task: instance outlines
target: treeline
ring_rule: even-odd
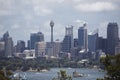
[[[66,59],[40,59],[42,58],[31,59],[27,60],[16,57],[7,58],[3,57],[1,57],[0,60],[0,70],[3,70],[1,69],[6,68],[6,70],[13,70],[11,71],[19,70],[26,71],[30,69],[30,68],[34,69],[38,69],[38,70],[42,69],[46,69],[58,67],[71,67],[76,68],[77,67],[81,67],[81,65],[76,62],[78,61],[73,61]]]
[[[3,70],[1,69],[6,68],[6,70],[13,70],[11,71],[19,70],[26,71],[30,69],[30,68],[34,69],[38,69],[36,68],[41,69],[47,69],[51,67],[56,67],[57,65],[57,61],[55,60],[47,60],[35,59],[31,59],[27,60],[15,57],[13,58],[7,58],[4,57],[0,58],[0,70]]]

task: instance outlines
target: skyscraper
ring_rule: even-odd
[[[71,45],[71,49],[73,49],[74,45],[73,34],[73,26],[71,25],[70,27],[66,27],[66,36],[70,36],[71,38],[71,43],[70,41]]]
[[[35,42],[45,41],[44,40],[44,34],[41,32],[37,32],[39,33],[32,33],[30,37],[30,49],[35,49]]]
[[[4,41],[0,41],[0,56],[4,56],[5,46],[5,42]]]
[[[73,26],[69,27],[66,27],[65,33],[66,33],[62,43],[62,50],[61,48],[62,52],[68,52],[66,53],[71,52],[71,48],[72,50],[74,46],[73,33]]]
[[[54,43],[54,49],[53,53],[54,51],[54,56],[57,57],[58,57],[61,50],[61,42],[57,41],[55,42]]]
[[[119,28],[118,30],[118,24],[116,23],[109,23],[107,29],[107,54],[114,55],[115,53],[115,47],[116,47],[119,40],[119,32],[118,34],[119,30],[118,32]]]
[[[66,35],[63,40],[62,45],[62,52],[70,52],[71,50],[71,36]]]
[[[98,37],[98,49],[103,51],[103,52],[107,53],[107,39],[102,37]]]
[[[74,40],[74,47],[78,47],[78,39],[76,37]]]
[[[8,30],[3,36],[3,40],[5,43],[5,55],[3,56],[7,57],[11,57],[13,53],[13,42],[11,37],[9,37],[9,35]]]
[[[53,43],[49,42],[46,42],[46,55],[50,56],[48,57],[54,56],[53,47]]]
[[[95,52],[97,50],[98,46],[98,30],[96,33],[96,31],[92,33],[89,33],[88,38],[88,48],[90,52]]]
[[[27,42],[27,48],[29,51],[31,46],[29,45],[31,44],[29,39]]]
[[[58,57],[59,54],[61,50],[61,43],[59,42],[54,42],[51,46],[51,42],[47,42],[46,45],[46,55],[48,55],[50,57],[54,56],[52,57]],[[53,46],[52,47],[52,45],[53,45]]]
[[[25,42],[21,40],[18,40],[17,43],[16,49],[17,47],[16,52],[22,53],[25,49]]]
[[[86,25],[85,23],[83,26],[78,29],[78,45],[80,49],[85,49],[86,52],[88,48],[88,38]]]
[[[37,57],[41,57],[45,56],[46,52],[46,42],[42,41],[43,42],[36,42],[35,45],[35,56]]]

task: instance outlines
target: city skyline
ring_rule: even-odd
[[[31,39],[31,35],[33,35],[33,34],[39,34],[40,33],[44,35],[45,38],[44,32],[38,31],[37,32],[34,32],[29,34],[29,39],[25,40],[23,39],[23,40],[21,39],[18,40],[17,38],[15,42],[11,34],[9,33],[9,31],[7,31],[5,32],[0,36],[1,40],[3,36],[5,33],[9,33],[10,36],[13,39],[13,43],[15,43],[14,45],[16,45],[18,41],[22,40],[22,41],[25,41],[26,44],[25,45],[28,46],[28,42]],[[102,37],[106,39],[107,38],[107,30],[105,31],[106,32],[106,37],[99,35],[100,34],[98,29],[94,30],[92,32],[89,32],[87,33],[88,36],[89,34],[96,33],[97,32],[99,37]],[[63,42],[64,41],[64,38],[67,35],[65,34],[66,32],[64,33],[63,38],[60,40],[58,38],[53,40],[53,42],[56,42],[57,41],[57,42]],[[49,36],[49,40],[47,41],[44,39],[45,42],[51,42],[51,35]],[[73,35],[73,39],[78,39],[78,31],[77,31],[77,37],[76,37]],[[78,28],[78,30],[84,26],[84,24]],[[64,29],[69,28],[69,26],[65,27]],[[73,32],[74,32],[74,26],[71,25],[73,27]],[[109,23],[111,23],[110,21],[107,25],[107,27]],[[119,29],[119,25],[118,25],[118,29]],[[115,22],[112,22],[112,23],[115,23]],[[86,28],[89,31],[86,26]],[[120,36],[118,35],[119,38]],[[116,23],[117,25],[118,23]],[[54,33],[55,31],[53,32]],[[117,32],[120,33],[120,32]],[[51,34],[51,33],[48,33]],[[55,36],[53,35],[53,36]],[[107,28],[106,28],[107,29]],[[74,34],[74,33],[73,33]]]
[[[16,40],[22,40],[26,41],[30,39],[30,33],[42,32],[45,36],[45,41],[50,41],[50,26],[49,24],[51,20],[53,20],[55,24],[54,27],[54,40],[59,39],[62,41],[64,37],[65,32],[64,29],[67,25],[72,25],[74,26],[73,30],[74,38],[78,37],[77,36],[77,31],[82,25],[82,24],[86,22],[87,23],[88,33],[98,28],[99,30],[99,34],[104,37],[106,37],[107,32],[107,24],[110,22],[117,22],[119,26],[120,24],[120,20],[118,16],[119,16],[120,12],[119,6],[120,2],[119,0],[103,0],[99,1],[95,0],[70,0],[72,1],[66,0],[58,0],[60,1],[52,0],[44,0],[46,1],[38,0],[34,1],[34,0],[22,0],[18,1],[12,0],[3,1],[5,0],[0,0],[1,7],[0,8],[0,37],[7,31],[9,31],[10,35],[15,43],[18,41]]]

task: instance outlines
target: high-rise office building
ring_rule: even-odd
[[[95,52],[97,50],[98,46],[98,31],[94,31],[96,32],[90,33],[88,35],[88,48],[90,52]]]
[[[71,48],[72,50],[74,46],[73,33],[73,26],[69,27],[66,27],[65,33],[66,33],[62,43],[62,50],[61,48],[62,52],[67,52],[67,53],[71,52]]]
[[[53,46],[52,48],[51,43],[52,42],[47,42],[46,47],[46,55],[48,55],[50,57],[54,56],[52,57],[58,57],[61,50],[61,43],[59,42],[55,42],[52,44]]]
[[[103,52],[107,53],[107,39],[102,37],[98,37],[98,50],[102,50]]]
[[[120,54],[120,41],[119,41],[117,46],[115,48],[115,55],[116,55]]]
[[[74,40],[74,47],[78,47],[78,39],[76,37]]]
[[[66,36],[70,36],[71,38],[71,48],[72,50],[74,46],[73,33],[73,26],[71,25],[70,27],[66,27]]]
[[[9,37],[9,35],[8,30],[3,36],[3,40],[5,43],[5,55],[3,56],[7,57],[11,57],[13,53],[13,42],[11,37]]]
[[[7,39],[9,36],[9,32],[7,30],[7,32],[3,34],[3,40]]]
[[[61,48],[62,52],[71,52],[71,36],[66,35],[63,40],[62,45],[62,50]]]
[[[55,57],[59,57],[59,54],[61,50],[61,42],[57,42],[59,41],[55,42],[54,43],[54,51],[53,49],[54,55]]]
[[[30,50],[30,40],[28,40],[27,43],[27,49]]]
[[[53,46],[51,45],[54,45],[50,43],[52,42],[46,42],[46,55],[50,56],[48,57],[54,56],[53,50]]]
[[[21,40],[19,40],[17,41],[16,52],[22,53],[25,49],[25,42]]]
[[[119,40],[119,30],[118,32],[119,28],[118,30],[118,24],[116,23],[109,23],[107,29],[107,54],[114,55],[115,53],[115,47],[116,47]]]
[[[84,49],[85,49],[86,52],[88,48],[88,38],[86,25],[85,23],[83,26],[78,29],[78,45],[81,50]]]
[[[71,54],[72,52],[71,57],[73,57],[75,59],[77,59],[78,55],[78,38],[75,38],[74,41],[74,49],[73,47]]]
[[[37,42],[44,41],[44,34],[41,32],[37,32],[39,33],[32,33],[30,37],[30,49],[35,49],[35,43]]]
[[[42,41],[43,42],[36,42],[35,45],[35,56],[37,57],[41,57],[45,56],[46,52],[46,42]]]
[[[5,42],[4,41],[0,41],[0,56],[4,56],[5,46]]]

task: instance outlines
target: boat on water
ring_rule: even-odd
[[[14,73],[16,74],[12,75],[12,80],[27,80],[26,75],[27,74]]]
[[[68,67],[68,69],[73,69],[70,67]]]
[[[73,73],[73,77],[83,77],[84,75],[85,74],[79,73],[75,70]]]
[[[97,70],[100,72],[104,72],[106,71],[100,68]]]
[[[49,70],[45,69],[41,69],[43,70],[40,70],[40,72],[47,72]]]

